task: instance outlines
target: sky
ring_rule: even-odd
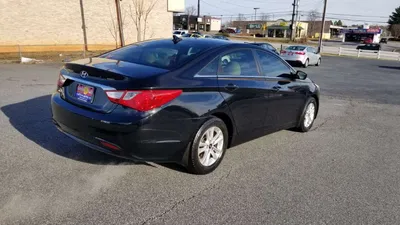
[[[400,7],[400,0],[328,0],[327,9],[327,19],[333,21],[341,19],[346,25],[359,24],[386,24],[389,17],[396,7]],[[257,15],[264,13],[268,15],[270,19],[280,19],[278,18],[290,19],[291,15],[293,0],[200,0],[200,10],[201,15],[211,15],[217,17],[221,17],[222,14],[223,22],[229,21],[231,18],[235,19],[239,13],[244,14],[249,19],[254,16],[254,8],[261,8],[257,10]],[[300,0],[299,9],[301,15],[301,19],[307,19],[307,12],[311,10],[316,10],[322,13],[324,0]],[[185,0],[186,7],[191,6],[195,6],[197,9],[197,0]]]

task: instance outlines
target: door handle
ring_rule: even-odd
[[[234,91],[239,88],[237,85],[233,84],[229,84],[225,86],[225,89],[229,91]]]
[[[281,88],[281,86],[276,86],[272,87],[274,91],[278,92]]]

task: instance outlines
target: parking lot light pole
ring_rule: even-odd
[[[256,22],[256,17],[257,19],[256,14],[257,10],[261,8],[254,8],[255,12],[254,22],[255,20]]]

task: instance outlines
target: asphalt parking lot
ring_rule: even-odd
[[[137,164],[111,157],[84,147],[58,132],[51,122],[49,106],[50,93],[54,90],[60,65],[50,64],[28,65],[0,64],[0,224],[398,224],[400,214],[400,62],[334,57],[324,57],[321,66],[304,69],[322,88],[320,113],[312,130],[304,134],[284,130],[230,149],[219,168],[211,174],[203,176],[192,175],[173,165]]]

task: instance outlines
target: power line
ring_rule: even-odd
[[[334,20],[345,20],[357,22],[363,22],[378,23],[387,23],[387,21],[377,21],[363,20],[348,18],[340,18],[330,17],[326,17],[326,18]]]
[[[363,15],[351,14],[347,14],[331,13],[325,13],[328,15],[341,16],[356,17],[363,17],[378,18],[388,18],[388,16],[377,16]],[[308,13],[311,11],[300,11],[300,12],[304,13]]]
[[[224,15],[219,14],[209,15],[210,16],[231,17],[231,16],[236,17],[240,14],[241,15],[246,16],[254,16],[254,13],[250,13],[246,14],[239,13],[239,14],[232,14]],[[268,15],[269,15],[282,16],[291,15],[291,12],[279,13],[270,12],[266,13],[264,12],[260,12]]]
[[[326,13],[332,15],[347,16],[362,17],[378,18],[389,18],[389,16],[377,16],[363,15],[347,14],[330,13],[329,13]]]
[[[214,7],[222,10],[230,13],[234,13],[234,12],[227,10],[217,6],[204,1],[205,0],[199,0],[202,2],[212,7]],[[218,15],[213,15],[216,16]],[[237,15],[236,13],[235,15]]]

